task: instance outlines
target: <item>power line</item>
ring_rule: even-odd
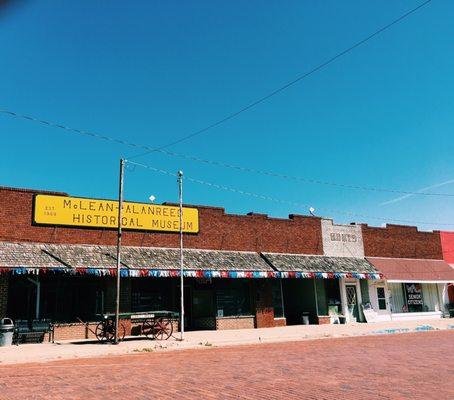
[[[304,73],[293,80],[276,89],[264,96],[258,99],[238,110],[203,128],[160,147],[158,148],[161,150],[175,145],[194,137],[206,132],[211,129],[216,127],[232,119],[267,100],[285,90],[329,65],[350,52],[387,30],[396,24],[400,22],[431,2],[431,0],[428,0],[402,15],[396,19],[340,52],[315,67],[309,71]],[[139,157],[148,154],[150,151],[129,157],[130,159]]]
[[[415,12],[432,1],[428,0],[373,33],[304,74],[236,112],[200,130],[171,143],[157,148],[138,144],[84,130],[69,127],[65,125],[52,122],[46,120],[24,115],[8,110],[0,109],[0,113],[61,129],[71,132],[140,149],[145,149],[147,152],[134,156],[133,158],[153,152],[158,152],[170,156],[177,157],[212,165],[233,169],[240,171],[253,173],[285,179],[342,188],[391,193],[430,196],[445,196],[452,197],[454,194],[440,193],[415,192],[381,188],[355,185],[343,184],[283,174],[214,161],[172,152],[164,150],[166,148],[200,134],[232,118],[261,103],[328,65],[404,19]]]
[[[74,128],[58,123],[22,114],[12,111],[4,109],[0,109],[0,113],[21,119],[64,130],[71,133],[86,136],[100,140],[111,142],[134,148],[147,149],[151,152],[157,152],[171,157],[175,157],[209,165],[236,170],[242,172],[251,173],[260,175],[301,182],[336,187],[344,189],[349,189],[378,192],[390,193],[407,195],[430,196],[454,197],[454,194],[433,192],[409,191],[368,186],[359,185],[345,184],[285,174],[227,163],[174,152],[141,144],[137,144],[132,142],[100,134],[90,131]]]
[[[311,207],[307,204],[304,204],[255,193],[235,188],[198,179],[192,178],[186,175],[185,180],[218,189],[264,200],[305,208]],[[446,223],[410,220],[397,219],[373,216],[333,209],[323,208],[318,209],[331,213],[336,213],[346,215],[353,217],[365,218],[390,222],[390,221],[409,224],[433,225],[448,226],[454,226],[454,223]],[[135,165],[152,171],[171,176],[177,177],[177,174],[175,173],[148,165],[128,160],[125,161],[129,164]]]

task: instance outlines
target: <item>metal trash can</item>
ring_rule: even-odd
[[[308,325],[310,324],[309,319],[309,313],[307,312],[303,312],[302,315],[302,321],[303,325]]]
[[[14,330],[14,322],[9,318],[4,318],[0,320],[0,347],[3,346],[8,346],[12,345]]]

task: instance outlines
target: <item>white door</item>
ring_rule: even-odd
[[[375,288],[376,303],[374,308],[378,315],[379,314],[389,314],[388,303],[388,299],[387,299],[385,286],[377,285]]]

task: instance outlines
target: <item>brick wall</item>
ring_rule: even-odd
[[[275,327],[274,314],[272,291],[272,283],[268,280],[259,280],[254,282],[255,284],[255,291],[256,299],[255,310],[256,308],[255,317],[256,328]]]
[[[6,317],[7,307],[8,296],[8,292],[9,274],[0,274],[0,318],[2,318]]]
[[[220,318],[216,318],[216,330],[242,329],[254,329],[254,317],[230,317],[232,318],[225,317]]]
[[[407,258],[436,259],[443,259],[440,236],[439,231],[429,232],[423,232],[412,226],[392,225],[387,224],[385,228],[377,227],[371,227],[366,224],[362,224],[362,233],[364,245],[365,256],[376,257]]]
[[[281,327],[286,326],[286,318],[275,318],[274,321],[274,326],[277,327]]]
[[[262,214],[239,215],[227,214],[223,208],[196,206],[199,210],[200,222],[200,233],[195,235],[185,235],[185,245],[189,248],[296,253],[313,254],[322,254],[322,246],[320,218],[295,215],[291,215],[289,219],[270,218]],[[112,229],[90,229],[32,226],[32,215],[33,197],[38,191],[4,188],[0,188],[0,240],[7,241],[22,241],[56,243],[95,244],[103,244],[112,245],[116,244],[116,231]],[[178,247],[179,243],[178,234],[170,233],[157,233],[124,231],[123,240],[124,245],[164,247]]]
[[[90,339],[96,339],[95,335],[89,330],[95,331],[97,323],[82,324],[83,323],[74,323],[72,324],[59,324],[54,327],[54,337],[55,341],[69,340]]]
[[[98,322],[90,322],[88,323],[64,323],[55,325],[54,330],[54,337],[55,341],[71,340],[96,339],[95,333]],[[131,335],[131,321],[125,319],[119,321],[125,326],[126,332],[126,336]]]
[[[449,264],[450,264],[454,265],[454,232],[441,231],[440,234],[443,252],[444,260]]]

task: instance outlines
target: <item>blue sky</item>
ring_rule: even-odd
[[[418,1],[228,1],[69,1],[27,0],[0,11],[0,109],[6,109],[150,146],[161,146],[197,130],[233,112],[316,66],[422,2]],[[414,191],[454,179],[454,112],[453,2],[440,0],[429,4],[402,22],[322,70],[244,114],[169,150],[222,162],[325,181]],[[1,155],[0,160],[0,185],[66,191],[72,195],[112,198],[117,194],[118,158],[138,154],[134,149],[81,136],[0,114]],[[383,220],[345,215],[346,212],[392,219],[454,223],[454,197],[411,196],[395,201],[399,194],[343,189],[240,172],[154,153],[135,160],[173,173],[182,168],[186,176],[300,204],[313,205],[317,214],[334,218],[338,222],[365,222],[379,226]],[[186,203],[222,206],[231,213],[259,212],[282,218],[291,213],[307,214],[307,207],[254,198],[185,181]],[[125,190],[127,200],[144,201],[153,193],[159,202],[178,200],[175,178],[137,167],[126,171]],[[454,194],[454,182],[432,190]],[[423,229],[441,228],[454,230],[454,226],[418,225]]]

